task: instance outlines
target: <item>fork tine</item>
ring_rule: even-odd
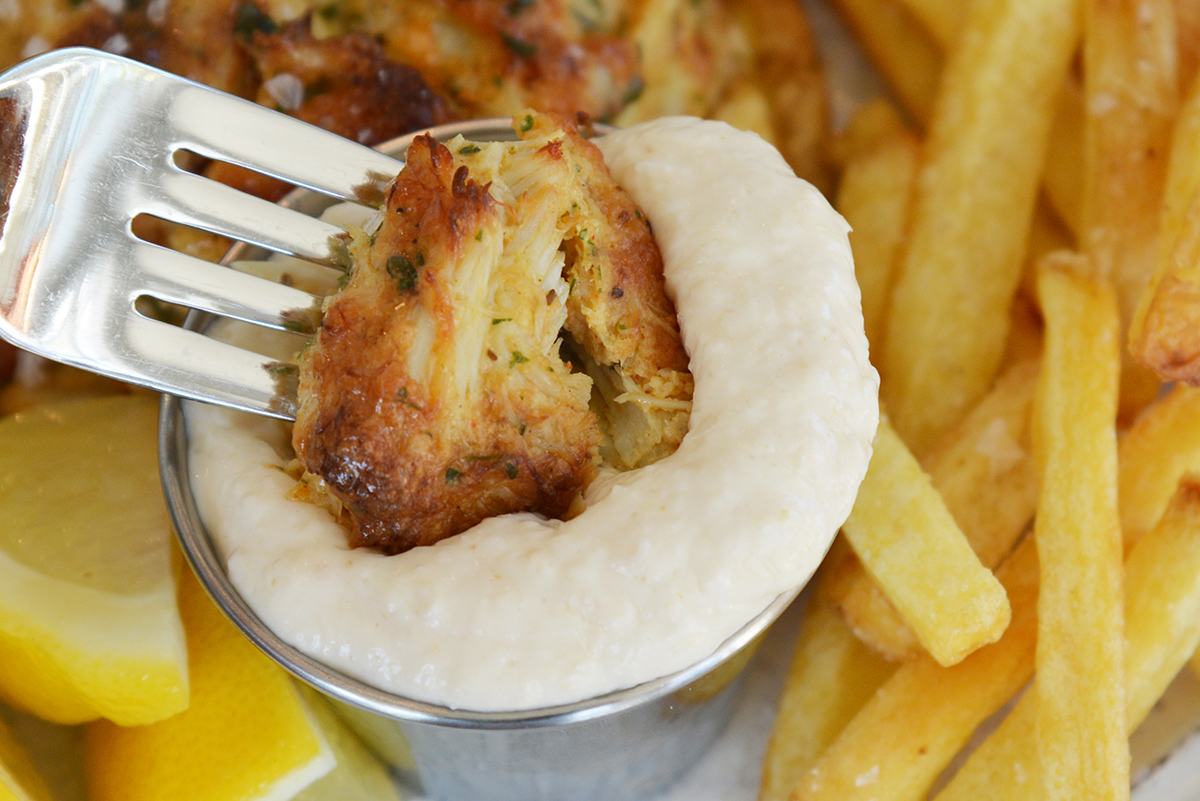
[[[321,299],[309,293],[161,247],[138,241],[134,247],[133,255],[139,270],[139,288],[145,293],[165,301],[281,330],[310,332],[316,320]]]
[[[364,190],[375,190],[401,170],[402,162],[359,144],[249,101],[233,102],[209,89],[181,81],[170,110],[171,124],[186,136],[177,144],[205,156],[228,162],[327,194],[350,200],[362,198]],[[370,177],[380,186],[371,186]]]
[[[284,365],[274,359],[213,339],[202,334],[131,314],[125,318],[124,350],[110,358],[143,373],[145,364],[154,365],[153,375],[144,382],[151,388],[192,399],[213,402],[282,419],[294,419],[296,406],[293,378]]]
[[[176,167],[171,155],[183,148],[342,199],[375,201],[380,187],[404,166],[400,161],[278,113],[123,58],[80,48],[47,54],[4,74],[0,89],[22,111],[20,157],[0,235],[0,336],[44,356],[159,390],[287,419],[295,413],[295,368],[243,348],[140,316],[133,299],[147,295],[225,317],[288,331],[315,323],[319,297],[147,243],[131,235],[129,221],[141,212],[225,235],[254,245],[318,262],[331,260],[330,236],[343,236],[342,229],[246,195]]]
[[[242,192],[212,180],[182,170],[172,166],[163,177],[160,185],[162,196],[153,199],[144,211],[156,216],[257,245],[275,251],[327,262],[335,260],[330,238],[345,236],[345,231],[337,226]]]

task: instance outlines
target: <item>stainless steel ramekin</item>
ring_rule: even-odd
[[[636,801],[652,796],[694,765],[720,733],[735,706],[740,674],[760,637],[800,590],[784,593],[707,658],[682,671],[622,690],[571,704],[517,712],[473,712],[429,704],[387,693],[331,668],[290,646],[265,626],[230,582],[223,561],[201,519],[191,490],[186,426],[180,400],[165,396],[161,410],[159,446],[162,478],[169,509],[185,554],[204,586],[223,611],[259,648],[294,675],[324,693],[341,708],[344,718],[383,756],[436,801]],[[508,120],[491,120],[453,129],[477,140],[514,138]],[[316,214],[329,202],[321,195],[297,190],[283,203]],[[264,258],[267,252],[239,245],[226,260]],[[408,135],[382,146],[387,152],[402,156],[412,138]],[[212,319],[194,314],[187,327],[203,329]]]

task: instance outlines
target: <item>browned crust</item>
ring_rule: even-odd
[[[313,39],[309,18],[300,18],[273,34],[255,32],[249,49],[264,80],[286,73],[298,77],[305,87],[305,99],[299,108],[287,110],[298,118],[363,144],[373,145],[410,132],[436,126],[456,119],[445,100],[428,86],[416,69],[389,59],[376,41],[359,32],[320,40]],[[259,102],[270,105],[270,99],[260,91]]]
[[[116,13],[110,13],[98,5],[89,10],[55,41],[55,47],[86,46],[96,48],[113,48],[118,36],[123,46],[116,48],[122,55],[242,97],[250,97],[257,86],[254,69],[246,52],[239,46],[235,32],[236,2],[193,2],[170,4],[167,18],[160,22],[151,19],[148,13],[149,4]]]
[[[300,405],[293,440],[300,461],[349,512],[353,543],[394,553],[454,535],[489,516],[523,510],[565,518],[595,473],[602,445],[617,452],[617,467],[633,467],[672,452],[686,431],[692,379],[662,272],[662,259],[646,218],[610,176],[598,150],[578,132],[575,118],[531,112],[517,116],[515,126],[529,143],[506,154],[466,143],[454,153],[428,136],[418,136],[408,153],[406,167],[388,189],[381,228],[355,237],[354,271],[346,288],[327,302],[322,328],[301,360]],[[641,399],[603,421],[590,410],[589,380],[566,365],[553,344],[563,315],[602,393],[633,393]],[[547,293],[540,266],[525,275],[522,264],[560,242],[565,259],[562,284]],[[637,433],[607,445],[603,434],[618,420],[631,421]],[[476,169],[500,182],[494,191],[470,173]]]
[[[665,370],[687,372],[688,360],[680,336],[674,305],[667,294],[661,255],[647,219],[625,191],[610,180],[599,149],[581,136],[568,119],[549,117],[566,130],[572,149],[585,163],[581,179],[599,208],[599,216],[608,223],[584,238],[568,241],[566,273],[576,284],[567,302],[569,314],[566,328],[600,365],[620,365],[622,371],[644,385]]]
[[[1133,354],[1137,360],[1157,373],[1163,381],[1181,381],[1193,385],[1200,385],[1200,285],[1167,274],[1160,282],[1147,311],[1142,335],[1133,345]]]
[[[600,434],[585,400],[573,408],[554,398],[552,404],[511,397],[503,391],[485,392],[478,408],[462,409],[448,387],[439,386],[437,375],[429,386],[407,373],[405,355],[412,344],[411,314],[418,305],[434,318],[440,355],[446,359],[458,332],[454,304],[441,288],[445,267],[456,262],[498,212],[495,202],[440,143],[424,135],[410,147],[406,169],[388,191],[385,224],[367,250],[367,268],[358,270],[349,288],[329,303],[318,338],[301,362],[301,408],[293,435],[297,453],[305,468],[323,478],[353,514],[353,545],[372,545],[389,554],[435,542],[497,514],[524,510],[562,518],[593,475]],[[388,262],[399,256],[420,267],[411,285],[388,275]]]
[[[238,12],[255,4],[236,0],[232,2],[194,2],[169,4],[167,19],[156,24],[148,18],[145,7],[112,14],[99,6],[83,14],[73,27],[59,38],[55,45],[103,47],[122,37],[123,55],[267,105],[362,144],[374,145],[414,131],[433,127],[459,118],[444,98],[432,90],[415,68],[391,60],[373,37],[357,32],[317,40],[312,34],[311,12],[273,31],[238,31]],[[217,162],[205,169],[208,177],[260,197],[278,201],[292,186],[238,166]],[[264,82],[285,73],[297,77],[305,88],[303,101],[297,108],[282,108],[262,87]]]
[[[389,59],[375,40],[358,32],[318,40],[313,37],[309,15],[293,21],[274,33],[254,32],[247,47],[263,83],[284,74],[296,77],[304,86],[304,100],[298,107],[280,109],[295,117],[366,145],[375,145],[414,131],[432,127],[457,119],[447,102],[427,85],[417,70]],[[205,171],[209,177],[259,197],[278,201],[292,188],[289,184],[231,164],[216,162]],[[264,105],[279,106],[265,89],[259,88],[257,100]]]
[[[393,20],[379,28],[389,54],[420,69],[437,89],[477,115],[506,115],[526,105],[550,112],[583,112],[600,119],[616,114],[638,91],[640,58],[635,46],[610,25],[608,30],[591,28],[563,0],[442,0],[428,3],[399,4]],[[449,52],[440,44],[447,31],[470,46],[461,52]]]

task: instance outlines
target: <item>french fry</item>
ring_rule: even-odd
[[[1002,357],[1008,329],[1008,312],[1018,281],[1056,99],[1077,41],[1078,23],[1074,0],[1027,3],[1010,0],[981,0],[970,5],[962,35],[946,66],[930,131],[913,214],[911,238],[894,291],[889,314],[884,365],[888,380],[883,393],[897,430],[916,454],[926,453],[938,435],[957,422],[993,381]]]
[[[787,801],[792,789],[820,754],[869,699],[876,689],[894,670],[894,666],[881,658],[855,638],[835,612],[815,598],[807,611],[786,679],[764,762],[759,801]]]
[[[837,132],[830,142],[830,158],[839,169],[844,170],[849,163],[884,145],[887,141],[906,134],[909,130],[900,110],[887,98],[877,98],[865,103],[853,112],[843,130]]]
[[[906,661],[918,657],[923,651],[922,645],[912,630],[884,593],[863,568],[857,557],[852,563],[853,571],[847,571],[846,593],[838,600],[837,607],[843,619],[859,640],[890,661]]]
[[[979,560],[988,567],[995,567],[1010,551],[1030,521],[1036,503],[1038,484],[1030,449],[1029,427],[1033,393],[1039,369],[1038,360],[1027,360],[1014,365],[998,381],[994,388],[953,432],[924,462],[934,484],[955,516]]]
[[[848,163],[842,175],[835,205],[851,226],[850,240],[855,260],[855,270],[862,295],[862,304],[866,334],[872,350],[872,361],[878,365],[883,347],[884,315],[907,228],[911,196],[915,181],[919,142],[911,133],[901,131]]]
[[[1085,101],[1084,151],[1085,163],[1081,245],[1099,275],[1110,276],[1120,303],[1122,330],[1126,330],[1139,296],[1154,274],[1158,234],[1158,212],[1162,202],[1172,125],[1178,106],[1178,75],[1173,0],[1091,0],[1085,3],[1084,49]],[[1122,377],[1121,418],[1130,419],[1157,396],[1160,383],[1150,370],[1127,359]]]
[[[966,4],[955,0],[903,0],[904,4],[938,43],[943,50],[949,50],[954,44],[961,29]]]
[[[1078,241],[1082,228],[1081,211],[1084,188],[1084,157],[1079,145],[1083,138],[1084,126],[1084,105],[1082,88],[1072,79],[1065,80],[1058,98],[1051,130],[1042,180],[1043,192],[1055,213]]]
[[[1188,476],[1181,483],[1160,523],[1136,544],[1125,563],[1126,594],[1125,613],[1128,636],[1126,659],[1127,735],[1139,725],[1200,642],[1200,478]],[[1028,691],[994,733],[968,759],[953,779],[935,799],[939,801],[1017,801],[1037,796],[1041,779],[1036,732],[1037,694]]]
[[[1142,294],[1130,327],[1130,345],[1135,358],[1167,381],[1200,382],[1200,281],[1200,121],[1200,82],[1196,82],[1175,123],[1161,216],[1157,264],[1153,278]]]
[[[1112,276],[1120,298],[1127,271],[1134,272],[1128,278],[1140,289],[1152,276],[1158,217],[1165,180],[1172,125],[1178,106],[1178,79],[1173,0],[1089,0],[1085,5],[1084,45],[1085,103],[1090,113],[1084,115],[1085,184],[1083,198],[1083,235],[1080,242],[1099,275]]]
[[[793,793],[792,801],[864,801],[887,798],[891,801],[918,801],[925,798],[932,784],[982,721],[988,718],[1028,681],[1033,669],[1036,633],[1037,561],[1033,541],[1027,538],[996,572],[1012,603],[1013,619],[1002,638],[946,669],[926,655],[900,665],[821,756]]]
[[[1200,472],[1200,390],[1178,385],[1165,397],[1144,413],[1122,436],[1119,445],[1119,504],[1122,532],[1127,552],[1150,529],[1164,512],[1176,484],[1186,472]]]
[[[1037,482],[1029,442],[1030,410],[1039,362],[1031,360],[1014,365],[1002,375],[992,390],[924,461],[923,466],[984,567],[993,568],[1008,554],[1032,517],[1037,497]],[[857,565],[853,575],[844,576],[839,586],[843,593],[834,600],[856,635],[890,659],[910,659],[919,653],[920,643],[872,579]]]
[[[816,588],[815,593],[823,602],[834,606],[838,598],[845,594],[847,588],[855,575],[855,571],[860,571],[861,567],[850,545],[839,531],[820,566],[814,583]]]
[[[1083,135],[1083,104],[1081,88],[1069,78],[1064,85],[1056,107],[1043,178],[1043,188],[1058,216],[1076,233],[1080,231],[1079,210],[1082,194],[1083,160],[1079,145]],[[943,53],[948,52],[954,45],[962,25],[966,3],[943,0],[903,0],[904,5],[931,35]]]
[[[1051,255],[1046,260],[1038,281],[1038,298],[1046,324],[1045,354],[1036,399],[1034,432],[1043,482],[1035,520],[1035,536],[1041,570],[1041,587],[1038,605],[1037,679],[1037,732],[1046,799],[1129,797],[1129,756],[1125,721],[1122,571],[1122,546],[1117,507],[1117,448],[1115,428],[1120,359],[1118,343],[1119,320],[1116,297],[1110,285],[1070,271],[1088,269],[1083,258]]]
[[[824,192],[830,192],[834,183],[826,156],[828,133],[828,105],[825,77],[810,25],[800,3],[778,3],[773,0],[728,0],[732,12],[739,17],[752,40],[755,58],[754,73],[760,93],[764,97],[769,118],[776,133],[775,144],[799,176],[811,182]]]
[[[769,142],[778,143],[779,134],[773,122],[770,108],[766,97],[759,86],[749,81],[743,81],[730,88],[727,93],[709,115],[714,119],[725,122],[736,128],[756,133]]]
[[[1041,319],[1033,301],[1023,293],[1018,293],[1010,310],[1010,332],[1003,362],[1005,372],[1020,363],[1040,358],[1043,338]]]
[[[832,0],[834,5],[857,35],[859,42],[904,108],[924,128],[931,118],[934,100],[942,67],[942,56],[940,50],[919,22],[896,0]]]
[[[1020,302],[1020,295],[1024,294],[1026,299],[1036,297],[1036,287],[1038,267],[1043,257],[1052,252],[1060,250],[1069,250],[1074,248],[1074,239],[1061,221],[1045,202],[1039,202],[1029,233],[1027,249],[1018,295],[1013,304]]]
[[[881,420],[874,444],[874,453],[854,506],[841,530],[867,571],[909,625],[925,649],[942,665],[953,665],[982,646],[996,641],[1007,627],[1011,613],[1005,593],[993,574],[982,565],[930,480],[885,419]]]
[[[1200,64],[1200,5],[1192,0],[1176,0],[1174,4],[1176,17],[1177,44],[1179,56],[1180,85],[1186,87],[1192,84]]]

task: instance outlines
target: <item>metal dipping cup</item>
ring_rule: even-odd
[[[265,626],[230,582],[223,562],[198,512],[191,488],[186,427],[180,399],[165,395],[160,416],[159,448],[162,478],[167,501],[184,553],[207,591],[230,619],[263,651],[284,668],[331,699],[348,724],[408,781],[417,783],[433,801],[644,801],[669,785],[697,761],[719,735],[735,707],[742,672],[767,628],[787,607],[802,588],[781,595],[705,659],[681,671],[633,687],[575,703],[517,712],[472,712],[425,703],[387,693],[329,667],[290,646]],[[508,119],[453,126],[453,131],[476,140],[509,140],[514,138]],[[296,190],[282,203],[317,215],[331,201],[307,190]],[[240,244],[225,260],[266,258],[268,252]],[[403,156],[412,134],[380,147],[386,152]],[[202,330],[213,318],[193,313],[186,326]],[[431,131],[442,139],[449,125]]]

